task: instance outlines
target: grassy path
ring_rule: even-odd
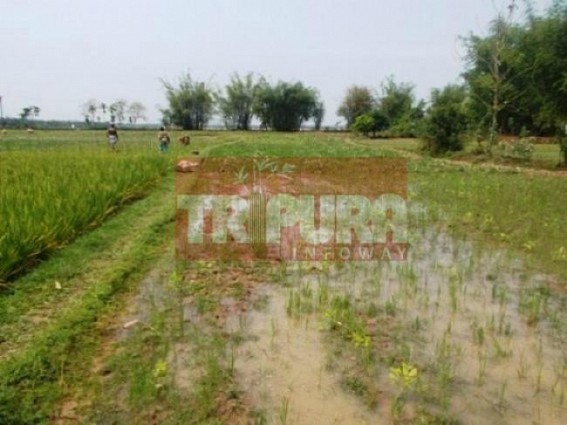
[[[172,174],[162,180],[149,196],[126,207],[98,228],[74,241],[71,245],[61,250],[32,271],[9,286],[0,295],[0,424],[14,424],[49,423],[57,419],[61,403],[72,394],[79,394],[87,388],[91,379],[93,358],[109,340],[108,327],[121,316],[122,311],[130,302],[146,273],[166,256],[171,266],[173,255],[171,249],[174,239],[174,178]],[[233,140],[220,143],[195,143],[194,147],[203,155],[221,144],[230,144],[238,142]]]
[[[116,297],[136,284],[167,244],[171,242],[173,197],[169,181],[145,199],[134,204],[99,228],[83,237],[10,288],[12,294],[5,294],[0,300],[0,321],[2,355],[0,362],[0,423],[42,423],[51,413],[55,402],[64,395],[66,388],[81,379],[81,369],[100,336],[96,334],[96,322],[119,307],[114,301]]]
[[[123,262],[125,267],[133,266],[132,260],[140,261],[131,257],[141,255],[134,250],[146,239],[153,237],[152,233],[161,228],[171,221],[173,194],[169,187],[171,184],[169,180],[147,198],[131,205],[121,214],[108,221],[98,229],[86,235],[10,287],[0,299],[0,333],[4,338],[0,360],[4,360],[19,351],[23,350],[41,328],[54,324],[65,310],[74,308],[73,304],[77,303],[87,292],[96,290],[97,285],[112,278],[113,274],[126,272],[115,266]],[[52,308],[57,304],[57,309]]]

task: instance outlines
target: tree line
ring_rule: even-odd
[[[206,83],[193,80],[188,72],[175,84],[163,80],[169,107],[162,110],[164,123],[176,125],[188,130],[202,130],[213,115],[218,112],[227,129],[240,130],[249,130],[254,117],[259,121],[262,128],[278,131],[298,131],[307,120],[313,120],[315,129],[320,129],[325,110],[318,91],[299,82],[280,82],[272,84],[262,77],[251,73],[241,76],[237,73],[233,74],[223,93]]]
[[[426,146],[433,151],[458,150],[462,148],[464,136],[468,134],[478,141],[487,140],[486,152],[491,153],[497,143],[499,134],[542,136],[556,136],[567,162],[567,0],[555,0],[550,8],[541,15],[535,15],[528,1],[524,19],[517,20],[520,11],[516,1],[511,0],[504,12],[499,13],[489,26],[487,35],[482,37],[474,34],[462,38],[466,49],[466,64],[463,74],[464,84],[452,85],[433,91],[425,127]]]
[[[81,106],[81,111],[86,124],[91,125],[103,121],[109,121],[112,123],[123,123],[127,121],[131,124],[137,124],[139,120],[146,120],[146,108],[142,103],[137,101],[129,102],[124,99],[119,99],[111,103],[100,102],[95,99],[90,99]]]
[[[499,134],[542,136],[556,136],[567,160],[567,0],[555,0],[550,8],[540,16],[534,14],[528,3],[525,20],[516,21],[520,9],[514,0],[510,2],[504,12],[498,14],[490,24],[487,35],[483,36],[472,34],[462,38],[466,52],[463,82],[432,90],[428,104],[414,99],[412,85],[408,83],[396,84],[391,76],[382,86],[381,96],[375,96],[370,88],[359,86],[349,87],[338,111],[351,129],[367,134],[380,132],[386,135],[424,137],[426,149],[437,153],[462,149],[465,138],[487,141],[486,151],[490,154],[497,143]]]
[[[380,132],[388,136],[405,137],[414,137],[419,135],[421,122],[424,116],[426,104],[423,100],[417,101],[413,92],[415,87],[410,83],[396,83],[391,75],[381,86],[381,94],[376,95],[371,88],[364,86],[352,86],[347,89],[345,96],[338,109],[337,114],[345,119],[347,127],[364,134],[374,134]]]

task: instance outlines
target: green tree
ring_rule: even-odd
[[[525,70],[522,80],[515,85],[525,88],[525,95],[521,97],[518,107],[527,112],[533,119],[533,132],[550,133],[562,130],[567,120],[567,75],[565,71],[567,67],[567,1],[556,1],[546,16],[533,18],[525,30],[518,48],[518,68]]]
[[[373,117],[368,113],[357,116],[355,120],[351,127],[355,131],[367,135],[373,131],[375,125],[375,121]]]
[[[264,81],[260,85],[254,107],[254,112],[260,120],[265,128],[269,127],[277,131],[295,131],[299,130],[303,122],[313,117],[316,108],[319,101],[317,91],[312,88],[303,86],[303,84],[299,82],[294,83],[280,82],[273,86]]]
[[[373,135],[375,136],[377,132],[380,132],[385,130],[388,129],[389,125],[389,121],[385,114],[381,111],[379,109],[375,108],[370,113],[370,114],[374,120],[374,125],[372,129]]]
[[[477,122],[480,133],[488,134],[490,151],[497,142],[497,135],[501,133],[519,133],[525,130],[537,133],[544,132],[547,125],[542,119],[542,105],[540,101],[548,90],[541,90],[541,82],[546,81],[547,68],[544,72],[541,66],[549,48],[540,42],[534,31],[540,19],[535,16],[528,5],[528,20],[524,23],[514,22],[513,18],[517,8],[516,2],[511,0],[505,13],[500,13],[490,24],[488,36],[484,38],[472,35],[465,39],[467,50],[467,69],[464,74],[471,96],[471,113]],[[542,70],[544,75],[538,75],[537,69]]]
[[[372,132],[372,136],[376,136],[376,133],[387,129],[389,125],[389,122],[387,118],[379,109],[374,109],[368,113],[358,116],[352,126],[351,126],[354,131],[361,133],[368,136]]]
[[[378,102],[378,108],[383,115],[387,118],[390,126],[396,126],[409,119],[411,117],[414,101],[414,94],[413,96],[414,85],[407,83],[402,83],[398,84],[394,81],[393,77],[389,77],[382,85],[382,95]]]
[[[347,124],[347,128],[352,125],[357,117],[371,111],[375,104],[375,100],[370,89],[367,87],[354,85],[347,89],[347,91],[343,100],[337,111],[337,114],[345,119]]]
[[[464,76],[471,93],[471,111],[480,128],[490,135],[491,146],[495,144],[497,133],[507,132],[518,134],[527,129],[531,134],[552,135],[567,121],[567,85],[565,75],[567,67],[567,2],[563,0],[556,0],[552,8],[541,16],[530,14],[526,22],[512,23],[512,17],[516,7],[514,0],[510,3],[507,14],[500,14],[491,24],[488,36],[480,37],[472,35],[465,39],[467,50],[467,68]]]
[[[433,153],[441,153],[449,151],[456,151],[463,148],[463,135],[467,129],[468,121],[467,108],[466,104],[467,96],[466,90],[463,86],[453,85],[449,85],[441,90],[437,89],[432,90],[431,97],[431,104],[426,114],[425,120],[425,148]]]
[[[161,80],[166,90],[166,96],[169,104],[169,108],[163,111],[165,119],[174,124],[181,127],[186,130],[203,130],[206,125],[214,113],[215,101],[216,93],[203,82],[193,81],[189,73],[181,77],[177,85]]]
[[[253,116],[253,107],[259,88],[259,83],[251,72],[242,78],[236,73],[231,76],[230,82],[225,88],[226,95],[223,97],[219,97],[218,102],[220,111],[225,122],[226,127],[230,129],[249,130],[251,121]]]

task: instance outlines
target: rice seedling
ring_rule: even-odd
[[[289,407],[289,398],[285,397],[283,397],[281,401],[281,403],[278,415],[278,421],[280,425],[285,425],[288,423]]]

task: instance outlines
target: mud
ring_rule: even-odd
[[[260,290],[269,296],[268,304],[260,311],[253,311],[227,323],[228,329],[233,332],[241,332],[246,336],[243,345],[235,347],[235,362],[236,376],[244,390],[250,395],[252,404],[257,412],[262,412],[268,423],[311,424],[370,424],[383,423],[377,413],[369,411],[365,405],[353,395],[345,392],[339,385],[340,377],[328,369],[326,350],[316,317],[312,315],[296,319],[289,317],[286,311],[286,289],[279,287],[264,287]]]

